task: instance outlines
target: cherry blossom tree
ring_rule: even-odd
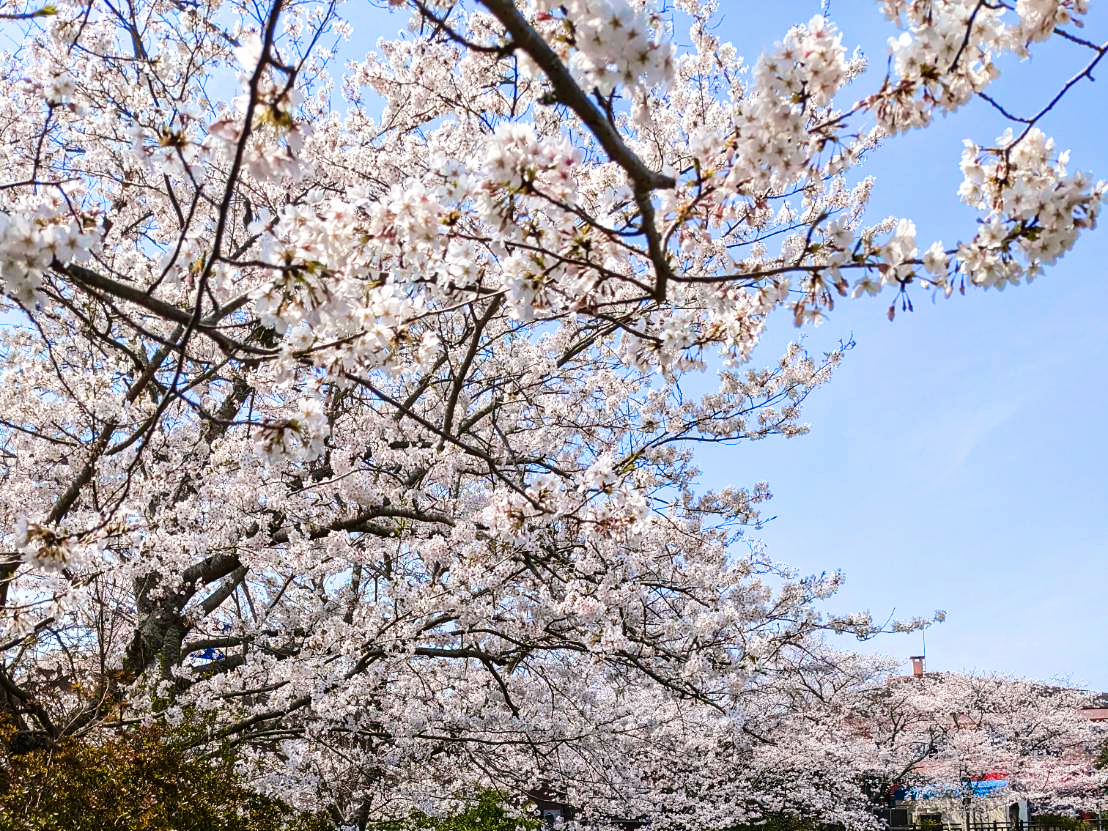
[[[1095,749],[1106,734],[1106,726],[1088,719],[1082,712],[1092,698],[1085,692],[1000,676],[967,676],[940,674],[925,677],[923,695],[931,695],[933,703],[920,709],[931,714],[929,757],[920,770],[934,781],[955,782],[959,771],[965,771],[974,780],[984,779],[988,774],[1004,774],[1012,791],[1031,800],[1040,811],[1059,805],[1089,807],[1102,807],[1107,778],[1095,768]]]
[[[789,709],[798,714],[809,713],[808,740],[832,746],[852,760],[857,776],[885,796],[902,788],[915,788],[931,797],[929,804],[945,803],[959,817],[964,780],[1002,779],[1009,784],[994,795],[974,796],[974,807],[987,807],[992,801],[1005,807],[1017,798],[1028,799],[1039,810],[1104,807],[1108,774],[1096,766],[1096,750],[1108,735],[1108,725],[1089,719],[1083,711],[1095,697],[1088,692],[999,675],[972,675],[942,672],[915,676],[898,676],[890,664],[860,656],[841,655],[821,673],[806,672],[808,698]]]
[[[800,577],[772,560],[745,534],[770,492],[763,482],[711,492],[699,488],[694,448],[804,433],[800,405],[841,360],[842,350],[814,358],[793,344],[775,364],[750,361],[768,319],[781,306],[802,326],[823,319],[839,296],[890,292],[890,317],[914,295],[1030,282],[1094,225],[1106,185],[1071,169],[1042,126],[1108,50],[1079,32],[1086,0],[884,0],[883,12],[901,28],[883,84],[854,89],[865,64],[824,16],[794,27],[750,66],[715,34],[713,0],[396,1],[408,30],[342,69],[333,58],[341,40],[357,36],[334,1],[65,0],[0,6],[19,46],[1,57],[0,271],[4,299],[0,589],[3,706],[23,732],[51,739],[146,717],[204,720],[213,739],[238,741],[265,789],[331,808],[339,819],[362,824],[482,786],[557,793],[593,814],[721,825],[784,806],[838,820],[858,812],[857,765],[798,718],[839,731],[835,708],[810,692],[828,657],[824,632],[878,633],[868,615],[832,616],[821,610],[841,576]],[[910,217],[867,223],[864,154],[981,96],[1009,128],[995,143],[967,141],[959,196],[981,214],[963,243],[919,242]],[[1003,54],[1025,55],[1046,39],[1068,41],[1077,73],[1049,102],[999,102],[988,92]],[[715,384],[695,395],[687,382],[706,370]]]

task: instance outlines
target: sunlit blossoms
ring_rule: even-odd
[[[35,200],[13,204],[11,212],[0,212],[0,278],[5,294],[24,304],[32,304],[45,272],[54,260],[65,262],[80,262],[87,259],[89,249],[96,237],[82,228],[79,219],[60,214],[59,206],[51,201]]]
[[[829,650],[825,636],[917,630],[931,618],[888,622],[825,610],[843,575],[802,576],[777,562],[752,537],[771,489],[762,481],[703,488],[695,449],[805,433],[804,400],[828,380],[852,344],[811,356],[798,344],[753,360],[767,326],[820,323],[851,295],[882,294],[905,309],[916,294],[1008,285],[1034,278],[1095,225],[1106,189],[1047,137],[1049,111],[1090,74],[1106,50],[1068,30],[1085,14],[1084,2],[885,1],[895,25],[887,75],[873,82],[847,31],[817,15],[746,60],[716,33],[721,5],[708,0],[390,1],[399,35],[377,43],[330,3],[135,0],[124,9],[96,0],[62,0],[47,13],[26,3],[5,22],[20,49],[0,56],[7,93],[0,103],[0,285],[6,325],[1,331],[0,690],[20,729],[59,738],[141,718],[204,724],[205,741],[234,741],[256,785],[355,825],[444,806],[481,788],[560,794],[589,823],[619,818],[719,829],[780,809],[858,826],[872,822],[863,782],[913,770],[912,748],[858,729],[861,712],[900,690],[889,666]],[[927,240],[909,216],[873,217],[866,211],[876,183],[862,163],[883,144],[989,92],[1002,55],[1031,55],[1045,39],[1074,49],[1077,75],[1053,102],[1022,102],[1031,114],[967,140],[959,196],[980,215],[958,242]],[[974,697],[954,684],[908,700],[928,730]],[[943,763],[992,739],[1018,757],[1014,732],[1003,725],[943,745]],[[35,681],[45,671],[67,673],[64,686]],[[1062,770],[1060,743],[1043,766]],[[1000,710],[1028,714],[1012,694]],[[1012,113],[990,97],[998,123]]]
[[[982,211],[987,218],[973,241],[959,249],[958,258],[974,284],[1000,287],[1034,277],[1073,246],[1081,229],[1095,226],[1100,205],[1108,188],[1108,183],[1092,181],[1087,174],[1067,171],[1069,152],[1055,153],[1054,142],[1034,127],[1015,137],[1010,130],[998,139],[996,148],[985,150],[968,141],[962,159],[963,183],[958,192],[962,199]]]

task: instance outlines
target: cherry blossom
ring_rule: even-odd
[[[890,44],[888,77],[863,90],[864,61],[830,19],[812,17],[749,62],[715,34],[720,6],[710,0],[519,0],[390,2],[399,33],[345,64],[335,50],[368,43],[333,3],[60,0],[46,16],[25,3],[8,23],[19,48],[0,57],[7,92],[0,104],[0,292],[7,325],[0,334],[0,537],[0,690],[19,727],[61,738],[146,719],[193,720],[239,747],[259,787],[354,823],[440,809],[481,787],[561,793],[586,822],[645,817],[660,826],[726,827],[780,809],[862,826],[872,821],[863,782],[911,773],[916,744],[858,727],[866,708],[897,700],[937,731],[942,709],[1030,719],[1012,685],[975,698],[960,683],[909,696],[886,666],[828,648],[830,632],[867,637],[928,626],[932,618],[878,624],[867,614],[829,614],[842,574],[799,575],[765,553],[755,537],[770,485],[739,481],[713,492],[701,484],[696,449],[804,434],[803,402],[829,379],[851,344],[821,356],[792,343],[776,361],[752,358],[780,308],[800,327],[826,319],[840,296],[891,293],[890,316],[916,292],[1011,285],[1035,278],[1095,225],[1106,189],[1048,138],[1049,114],[1107,51],[1070,31],[1086,11],[1080,0],[996,5],[968,0],[885,0],[884,11],[903,31]],[[866,155],[982,95],[1003,125],[967,140],[959,195],[982,220],[951,246],[921,238],[911,217],[870,218]],[[1053,100],[1004,106],[989,94],[1002,55],[1027,56],[1047,39],[1073,48],[1078,72]],[[1030,793],[1054,792],[1008,730],[949,730],[948,757],[988,758],[986,737],[1005,736],[993,763],[1021,771]],[[62,666],[73,683],[40,690],[36,672]]]

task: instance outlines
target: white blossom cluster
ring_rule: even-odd
[[[280,423],[263,425],[260,434],[258,448],[263,457],[271,463],[279,463],[286,460],[311,461],[319,457],[323,450],[325,440],[329,432],[327,417],[320,402],[314,399],[302,399],[288,420]]]
[[[595,87],[603,95],[608,95],[618,87],[652,86],[667,83],[672,75],[673,47],[664,41],[660,21],[652,21],[642,3],[628,0],[536,0],[533,14],[537,22],[548,32],[562,36],[550,38],[555,43],[561,42],[572,47],[564,57],[573,76],[588,88]],[[534,73],[537,68],[528,63],[528,70]]]
[[[1056,27],[1070,23],[1086,13],[1088,4],[1083,0],[1019,0],[1013,16],[1008,5],[986,3],[979,0],[884,0],[885,15],[905,26],[905,31],[888,42],[897,75],[884,95],[875,97],[876,110],[882,126],[891,133],[927,125],[935,109],[950,111],[962,106],[999,76],[998,60],[1005,52],[1027,57],[1030,43],[1044,40],[1052,35]]]
[[[574,202],[575,170],[580,165],[581,155],[565,138],[556,143],[541,140],[530,125],[507,123],[498,127],[489,144],[485,161],[485,173],[490,182],[522,191],[537,190],[561,202]]]
[[[65,263],[83,261],[88,255],[95,238],[93,234],[83,229],[77,219],[67,219],[58,216],[56,205],[42,203],[36,206],[28,205],[16,205],[11,212],[0,211],[0,289],[25,305],[33,304],[45,272],[55,260]]]
[[[1088,13],[1088,0],[1017,0],[1015,8],[1020,21],[1021,33],[1028,41],[1041,41],[1051,36],[1057,27],[1078,22],[1082,16]]]
[[[1069,152],[1055,153],[1055,143],[1035,127],[1016,137],[1010,130],[998,139],[995,148],[985,150],[967,140],[962,159],[963,181],[958,191],[961,199],[986,214],[975,238],[958,249],[958,261],[974,284],[999,288],[1033,278],[1073,247],[1081,230],[1095,227],[1100,208],[1108,189],[1108,182],[1093,182],[1085,173],[1067,171]]]
[[[757,79],[763,88],[781,98],[799,103],[809,99],[815,107],[824,107],[831,103],[848,78],[848,66],[842,35],[824,15],[815,15],[806,25],[793,27],[775,50],[761,59],[757,68]]]

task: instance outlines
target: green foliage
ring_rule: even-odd
[[[504,795],[496,791],[482,791],[463,811],[446,817],[434,817],[418,812],[405,820],[374,824],[371,831],[538,831],[544,826],[539,818],[521,813],[510,808]]]
[[[1090,827],[1088,823],[1074,816],[1035,812],[1032,818],[1032,822],[1037,826],[1043,828],[1061,829],[1063,831],[1084,831]]]
[[[0,831],[323,831],[334,827],[318,818],[297,814],[281,801],[252,793],[234,771],[234,757],[230,751],[202,757],[188,751],[180,737],[159,726],[127,729],[98,741],[65,739],[54,742],[29,740],[9,726],[0,724]]]
[[[823,831],[826,826],[810,818],[782,812],[767,814],[759,821],[734,827],[728,831]]]

